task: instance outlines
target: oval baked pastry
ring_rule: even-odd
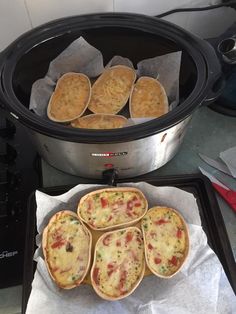
[[[109,68],[104,71],[101,75],[95,82],[92,87],[91,99],[87,108],[94,113],[115,114],[119,112],[125,105],[128,100],[129,96],[136,78],[136,74],[135,70],[129,67],[121,65],[117,65]]]
[[[77,119],[71,122],[71,126],[74,127],[78,128],[99,129],[108,129],[121,128],[126,124],[127,120],[126,118],[120,115],[100,114],[91,114],[86,116]]]
[[[159,81],[153,78],[149,77],[140,77],[137,81],[133,88],[130,98],[129,104],[130,116],[133,118],[140,118],[151,117],[156,118],[161,116],[168,112],[168,99],[165,92],[164,88]]]
[[[129,225],[134,223],[141,219],[145,214],[147,210],[148,206],[147,200],[143,194],[139,189],[126,187],[119,187],[115,188],[108,188],[95,191],[89,193],[82,197],[79,203],[77,212],[80,219],[90,226],[93,230],[107,230],[112,229]]]
[[[90,231],[80,221],[75,213],[71,211],[64,210],[57,213],[51,218],[47,226],[43,231],[42,244],[43,251],[47,268],[52,278],[58,286],[64,289],[70,289],[79,285],[85,277],[88,271],[90,265],[92,238]]]
[[[144,275],[145,268],[144,245],[141,230],[135,227],[129,227],[124,229],[120,229],[115,231],[104,233],[98,240],[95,247],[94,258],[93,264],[91,270],[91,282],[94,289],[101,298],[108,300],[118,300],[126,297],[132,293],[137,287],[141,281]]]
[[[58,81],[55,90],[50,99],[47,110],[47,114],[50,119],[56,122],[68,122],[73,120],[79,117],[83,114],[87,107],[90,99],[91,93],[91,86],[89,78],[85,75],[81,73],[65,73]]]
[[[187,226],[183,218],[176,210],[166,207],[157,207],[150,208],[141,221],[141,225],[144,237],[146,262],[151,272],[160,277],[165,278],[171,277],[179,271],[185,261],[189,251],[189,239]]]

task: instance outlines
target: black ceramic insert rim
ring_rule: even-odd
[[[3,92],[7,109],[26,126],[35,131],[45,135],[67,141],[85,143],[115,143],[131,141],[147,137],[165,130],[177,124],[192,114],[193,110],[199,106],[206,98],[215,80],[220,71],[217,63],[212,65],[212,56],[206,43],[188,32],[168,22],[159,19],[137,14],[115,13],[103,13],[77,16],[57,20],[46,24],[28,32],[10,45],[5,52],[2,73],[2,82]],[[15,66],[22,55],[41,42],[49,39],[53,36],[60,36],[74,29],[91,29],[100,27],[120,27],[143,31],[161,36],[179,44],[190,55],[195,64],[197,72],[197,77],[196,84],[192,92],[182,104],[169,113],[157,119],[138,125],[121,129],[115,129],[107,131],[93,130],[85,130],[69,128],[44,119],[31,112],[20,103],[15,94],[12,84]]]

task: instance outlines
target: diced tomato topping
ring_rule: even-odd
[[[160,219],[154,223],[157,225],[160,225],[165,224],[170,222],[163,219]]]
[[[136,195],[135,195],[132,200],[135,201],[139,200],[138,199]]]
[[[108,263],[107,266],[108,270],[109,269],[107,273],[109,277],[110,277],[113,272],[117,270],[118,266],[114,263]]]
[[[119,240],[116,241],[116,246],[120,247],[121,245],[121,241]]]
[[[137,253],[136,252],[132,250],[131,253],[132,257],[134,261],[138,261]]]
[[[133,216],[132,213],[132,212],[128,211],[127,214],[130,218],[131,217]]]
[[[133,205],[136,207],[142,206],[141,205],[141,203],[139,202],[137,202]]]
[[[172,259],[168,261],[175,266],[177,266],[178,260],[176,256],[172,256]]]
[[[149,242],[148,247],[148,249],[152,250],[153,248],[153,247]]]
[[[111,269],[114,268],[114,264],[112,263],[108,263],[107,268]]]
[[[181,238],[182,236],[182,230],[178,228],[177,233],[176,234],[177,238]]]
[[[132,241],[133,237],[133,236],[132,232],[128,232],[126,235],[125,240],[126,244],[131,241]]]
[[[157,237],[157,236],[156,232],[151,231],[150,234],[151,238],[153,239]]]
[[[94,268],[93,273],[93,279],[96,285],[97,284],[98,286],[99,282],[99,277],[98,279],[99,272],[99,268],[95,267],[97,268]]]
[[[51,245],[51,248],[54,248],[52,249],[56,248],[60,248],[66,243],[65,240],[61,239],[59,241],[55,242]]]
[[[132,210],[133,206],[133,201],[131,200],[130,199],[127,203],[127,208],[128,210]]]
[[[112,217],[114,216],[110,215],[108,219],[108,222],[111,221]]]
[[[155,264],[160,264],[161,263],[161,259],[157,257],[155,257],[154,260]]]
[[[127,271],[122,271],[121,273],[119,285],[119,290],[123,290],[124,286],[127,276]]]
[[[104,236],[103,243],[105,246],[109,246],[110,241],[111,237],[111,235],[107,235],[105,238]]]
[[[108,200],[103,197],[101,197],[101,202],[102,208],[105,208],[108,204]]]
[[[87,201],[87,210],[89,213],[92,209],[92,201],[93,200],[89,199]]]
[[[142,241],[138,236],[136,239],[138,243],[142,243]]]

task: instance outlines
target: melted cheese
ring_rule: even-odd
[[[64,75],[58,80],[56,88],[50,100],[49,107],[49,118],[63,121],[66,120],[71,120],[76,118],[81,115],[84,111],[88,103],[90,96],[91,92],[91,88],[89,79],[85,75],[77,73],[69,73]]]
[[[103,72],[103,73],[94,84],[92,87],[92,92],[90,101],[88,107],[92,112],[97,113],[111,114],[115,114],[121,110],[127,101],[133,85],[136,76],[134,70],[128,67],[124,66],[115,66],[110,68]]]
[[[161,207],[157,207],[148,211],[142,220],[142,228],[145,240],[145,252],[148,265],[153,272],[161,275],[162,276],[168,276],[174,273],[179,269],[186,257],[186,252],[188,249],[188,239],[186,227],[182,219],[179,215],[169,208]]]
[[[60,286],[64,287],[80,281],[84,276],[87,270],[90,252],[90,238],[88,232],[78,219],[75,217],[67,214],[54,221],[49,227],[47,238],[46,256],[45,257],[51,272],[56,282],[58,282]]]
[[[146,208],[146,201],[140,193],[132,191],[121,191],[112,189],[111,191],[107,190],[102,192],[98,192],[90,195],[79,205],[79,212],[82,219],[92,227],[97,228],[103,228],[111,226],[115,226],[124,223],[135,220],[142,216],[145,212]]]
[[[125,117],[116,115],[96,114],[92,114],[77,119],[72,122],[70,126],[78,128],[99,129],[108,129],[119,128],[123,127],[127,120]]]
[[[135,118],[152,117],[159,117],[164,114],[168,112],[168,102],[166,94],[164,89],[160,83],[156,80],[152,78],[148,77],[140,77],[136,83],[133,90],[130,101],[130,107],[131,117]]]
[[[97,242],[95,250],[94,264],[91,273],[92,279],[95,283],[97,289],[107,296],[114,297],[119,297],[128,293],[138,285],[141,278],[142,278],[145,265],[143,240],[141,231],[137,228],[131,226],[130,228],[119,230],[113,232],[105,233]]]

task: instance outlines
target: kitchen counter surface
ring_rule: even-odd
[[[236,118],[225,116],[215,112],[203,106],[195,112],[187,130],[187,132],[180,150],[174,158],[167,164],[161,168],[151,173],[151,175],[158,175],[162,176],[169,175],[199,173],[198,166],[201,166],[215,175],[218,171],[205,164],[198,156],[199,152],[213,158],[218,157],[219,153],[231,147],[236,146]],[[11,314],[20,313],[21,309],[21,286],[9,288],[0,290],[0,314]],[[44,186],[54,186],[71,184],[75,184],[79,183],[79,178],[68,175],[55,169],[42,161],[42,168],[44,176],[43,183]],[[235,258],[236,258],[236,216],[230,207],[226,204],[222,198],[216,195],[219,203]],[[226,176],[226,180],[233,189],[236,190],[236,180]]]

